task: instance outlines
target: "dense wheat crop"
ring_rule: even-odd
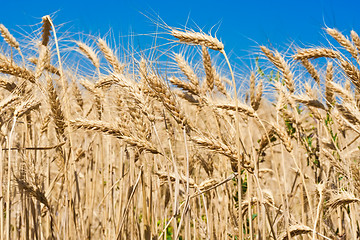
[[[59,37],[58,29],[49,16],[44,16],[40,28],[19,41],[1,24],[0,88],[0,203],[2,211],[0,222],[0,239],[292,239],[355,239],[359,237],[360,167],[359,163],[360,131],[360,74],[359,65],[360,38],[353,30],[348,38],[336,29],[325,29],[334,43],[326,48],[295,49],[291,55],[263,46],[258,47],[260,57],[252,71],[240,76],[225,52],[227,48],[218,38],[204,33],[167,27],[170,46],[181,46],[166,50],[166,63],[155,57],[164,53],[163,47],[153,47],[150,55],[145,52],[115,51],[120,47],[110,47],[109,39],[94,37],[81,41]]]

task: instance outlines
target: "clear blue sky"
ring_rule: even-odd
[[[284,48],[294,41],[298,44],[316,45],[320,42],[325,44],[323,26],[335,27],[346,34],[353,29],[360,34],[360,1],[321,0],[283,1],[270,0],[264,1],[229,1],[225,0],[209,1],[198,1],[194,0],[176,1],[124,0],[114,1],[91,0],[85,1],[68,0],[58,1],[36,1],[2,0],[0,12],[0,21],[12,31],[20,30],[18,26],[32,25],[39,22],[43,15],[55,13],[54,23],[67,23],[65,27],[74,32],[80,31],[87,34],[96,34],[105,35],[111,28],[115,35],[126,35],[131,31],[137,34],[144,33],[153,33],[155,28],[149,19],[143,16],[140,12],[150,15],[159,15],[168,25],[178,27],[185,25],[188,19],[191,27],[195,23],[206,32],[214,25],[217,30],[217,36],[223,41],[228,52],[232,51],[238,56],[246,58],[251,51],[255,49],[258,44],[272,45],[279,49]]]

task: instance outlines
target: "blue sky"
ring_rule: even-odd
[[[293,42],[299,45],[313,45],[326,44],[323,28],[326,26],[335,27],[347,35],[352,28],[360,34],[360,1],[321,0],[283,1],[270,0],[266,1],[230,1],[224,0],[210,1],[170,1],[123,0],[119,1],[77,1],[73,0],[53,1],[35,1],[3,0],[0,12],[0,22],[12,31],[19,31],[19,26],[27,30],[27,26],[40,22],[43,15],[55,13],[54,24],[66,23],[65,27],[72,32],[82,32],[86,34],[104,35],[111,29],[115,36],[126,35],[130,32],[137,34],[155,33],[155,25],[141,13],[151,16],[159,15],[168,25],[178,27],[184,26],[188,21],[188,26],[198,26],[207,32],[214,26],[213,31],[225,43],[225,47],[228,52],[232,51],[234,56],[246,59],[251,52],[257,49],[258,44],[271,45],[280,50],[285,49]]]

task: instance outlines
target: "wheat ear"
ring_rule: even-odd
[[[50,73],[55,74],[59,76],[60,76],[60,72],[59,69],[54,66],[49,63],[51,62],[48,62],[44,67],[44,69]],[[36,65],[38,63],[38,59],[35,57],[29,57],[31,58],[26,59],[30,62]]]
[[[49,15],[47,15],[42,17],[42,40],[41,45],[46,46],[48,44],[51,33],[50,34],[51,28],[51,20]]]
[[[295,237],[296,236],[313,232],[313,231],[310,227],[303,225],[299,224],[297,225],[293,225],[289,227],[289,232],[291,237]],[[282,240],[286,240],[288,239],[288,235],[287,231],[280,235],[278,239]]]
[[[184,58],[181,54],[174,54],[175,59],[178,65],[178,66],[187,78],[194,86],[198,87],[199,85],[199,81],[197,76],[194,72],[192,68],[189,64]]]
[[[352,40],[355,46],[356,46],[357,52],[359,55],[360,51],[360,38],[356,32],[352,30],[350,35],[351,35]]]
[[[104,133],[115,137],[123,140],[129,144],[137,147],[141,150],[144,150],[154,154],[161,154],[161,152],[159,151],[153,146],[148,142],[133,136],[129,136],[127,132],[121,129],[103,121],[88,120],[80,119],[70,120],[71,125],[76,128],[81,129],[92,130]]]
[[[314,66],[309,60],[305,59],[301,59],[301,62],[306,69],[310,74],[313,79],[315,80],[318,85],[320,85],[320,77],[317,71]]]
[[[33,72],[25,68],[19,66],[15,64],[10,61],[5,61],[2,59],[0,59],[0,72],[5,74],[9,74],[14,76],[28,80],[33,83],[35,83],[35,76]]]
[[[331,36],[342,46],[351,54],[353,58],[358,59],[358,55],[357,50],[354,46],[342,33],[335,29],[327,28],[326,30],[329,35]]]
[[[14,49],[19,49],[19,44],[15,38],[3,24],[0,24],[0,30],[1,34],[4,39],[10,46],[16,48]]]
[[[340,56],[339,52],[336,51],[331,49],[323,48],[311,48],[309,49],[300,50],[292,57],[296,60],[309,59],[314,59],[322,57],[329,58],[336,58],[340,57]]]
[[[204,46],[202,46],[203,62],[204,67],[206,76],[206,81],[207,87],[211,93],[214,87],[214,77],[215,79],[213,67],[211,62],[211,58],[209,53],[206,47]]]
[[[329,107],[335,102],[334,94],[334,92],[332,89],[330,85],[333,80],[333,66],[332,62],[328,62],[327,64],[325,82],[325,97],[327,104],[328,108]]]
[[[350,79],[353,84],[355,85],[358,90],[360,90],[360,72],[358,68],[351,63],[347,61],[342,58],[340,58],[340,60],[341,66],[343,70]]]
[[[260,47],[263,52],[274,65],[282,72],[286,85],[290,92],[291,93],[295,92],[294,91],[293,74],[291,73],[289,65],[286,62],[279,52],[275,51],[275,54],[270,51],[269,49],[264,46],[262,46]]]
[[[104,40],[100,38],[98,40],[98,45],[100,49],[103,53],[105,57],[105,58],[111,65],[116,73],[122,73],[124,69],[124,65],[120,63],[118,59],[115,55],[114,53],[108,45],[105,40]]]
[[[92,63],[98,70],[100,67],[100,62],[98,57],[95,51],[89,46],[82,42],[78,41],[76,41],[76,43],[78,46],[82,54],[86,56]]]
[[[181,31],[174,29],[172,29],[171,34],[173,36],[178,39],[179,39],[180,42],[188,44],[199,45],[207,47],[213,50],[220,51],[224,49],[224,47],[223,43],[219,41],[216,37],[213,37],[204,33],[201,33],[187,30],[185,31]]]
[[[58,136],[59,140],[63,140],[66,139],[65,132],[66,124],[65,117],[62,110],[60,101],[58,97],[58,95],[55,89],[52,81],[50,77],[48,77],[47,80],[47,88],[48,98],[52,115],[55,125],[55,129]]]
[[[331,211],[335,209],[339,206],[352,203],[359,203],[360,201],[360,199],[355,197],[352,193],[346,192],[342,192],[329,200],[326,205],[329,209],[329,211]]]

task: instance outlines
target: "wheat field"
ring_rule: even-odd
[[[348,37],[336,29],[325,29],[330,40],[328,46],[289,49],[285,54],[267,46],[259,46],[253,69],[241,76],[226,52],[227,47],[217,37],[203,32],[164,26],[169,46],[177,46],[166,51],[166,63],[155,56],[164,52],[162,48],[154,46],[151,54],[118,51],[119,47],[110,47],[110,39],[92,36],[82,41],[59,37],[59,27],[48,15],[43,17],[38,29],[21,39],[16,39],[6,27],[1,24],[0,85],[0,182],[0,202],[2,211],[0,222],[0,239],[264,239],[358,239],[360,235],[360,164],[360,38],[353,30]]]

